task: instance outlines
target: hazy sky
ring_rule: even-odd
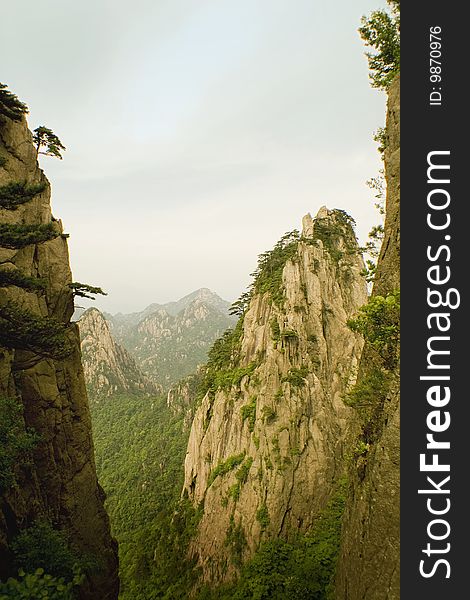
[[[54,212],[70,235],[70,255],[75,280],[102,286],[109,295],[95,304],[110,312],[140,310],[150,303],[174,300],[200,287],[209,287],[230,301],[237,297],[249,282],[258,254],[268,249],[288,230],[299,228],[302,216],[323,206],[346,209],[358,222],[357,233],[363,242],[378,216],[365,181],[380,170],[380,159],[371,133],[385,122],[385,95],[369,87],[367,64],[357,29],[361,16],[385,5],[385,0],[147,0],[29,0],[2,5],[1,64],[0,79],[30,107],[30,129],[43,124],[53,129],[67,147],[63,161],[41,157],[41,164],[52,184]]]

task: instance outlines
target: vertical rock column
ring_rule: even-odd
[[[119,588],[117,546],[111,536],[109,520],[104,508],[104,494],[98,483],[96,474],[90,417],[81,361],[78,328],[70,320],[74,310],[72,293],[68,285],[72,282],[66,238],[61,235],[63,225],[52,217],[50,202],[50,185],[38,165],[31,134],[24,119],[17,122],[3,116],[0,122],[0,187],[16,182],[25,182],[29,185],[42,184],[43,190],[14,210],[0,209],[1,223],[28,225],[52,224],[59,235],[51,240],[17,249],[0,248],[0,264],[3,269],[21,270],[24,275],[45,280],[45,292],[40,294],[13,286],[0,288],[0,305],[11,302],[37,316],[52,317],[65,325],[72,352],[67,358],[60,360],[35,356],[30,352],[0,348],[0,395],[18,399],[23,406],[24,426],[39,434],[39,442],[34,446],[31,463],[15,466],[16,484],[3,491],[0,496],[0,575],[1,579],[16,575],[9,546],[19,531],[28,527],[38,518],[46,518],[57,528],[64,532],[79,552],[96,558],[98,567],[88,578],[81,591],[81,598],[89,600],[111,600],[117,598]]]
[[[263,539],[290,536],[310,530],[318,514],[325,506],[343,471],[343,455],[352,411],[342,400],[348,382],[354,375],[362,347],[362,339],[347,327],[347,321],[367,299],[362,260],[354,234],[345,213],[322,208],[315,219],[304,217],[302,236],[292,242],[290,256],[275,274],[267,274],[266,291],[254,294],[244,314],[237,353],[239,358],[233,369],[220,375],[218,389],[208,391],[196,412],[192,425],[185,464],[185,492],[196,506],[203,503],[204,511],[190,552],[196,556],[205,580],[217,583],[235,576],[237,568],[254,553]]]
[[[357,471],[351,470],[351,487],[346,506],[338,571],[336,596],[338,600],[398,600],[400,596],[399,578],[400,574],[400,499],[399,495],[400,475],[400,396],[397,367],[395,384],[390,391],[381,412],[376,417],[380,434],[369,450],[364,471],[359,478]],[[385,295],[399,288],[400,258],[400,226],[399,217],[400,195],[400,82],[397,78],[390,86],[386,127],[387,147],[385,153],[385,172],[387,185],[385,235],[378,263],[376,280],[373,290],[374,294]],[[367,373],[368,350],[366,345],[360,367],[360,376]]]

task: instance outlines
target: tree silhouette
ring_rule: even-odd
[[[33,139],[36,148],[37,154],[41,154],[58,158],[62,160],[61,150],[62,151],[66,149],[56,134],[54,134],[52,130],[44,126],[39,126],[34,130]]]

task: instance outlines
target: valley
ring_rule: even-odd
[[[135,236],[136,270],[153,289],[144,298],[170,297],[172,277],[187,281],[177,268],[194,252],[193,269],[218,253],[217,243],[204,256],[181,235],[189,203],[200,201],[203,212],[226,201],[231,213],[217,239],[221,249],[236,210],[242,211],[243,234],[254,236],[261,247],[268,238],[271,246],[260,254],[248,288],[229,302],[197,280],[193,292],[169,302],[154,302],[131,313],[109,313],[95,307],[79,308],[79,299],[106,294],[101,288],[76,281],[72,275],[66,229],[51,208],[51,186],[38,162],[39,154],[61,159],[66,146],[44,125],[30,132],[27,120],[28,107],[2,83],[0,89],[0,600],[186,600],[398,600],[400,596],[400,145],[399,1],[388,0],[389,8],[362,18],[358,34],[375,53],[367,54],[371,86],[387,93],[386,122],[374,135],[383,168],[364,192],[365,203],[372,188],[379,214],[365,247],[359,244],[355,216],[344,210],[345,200],[331,181],[333,206],[323,206],[312,188],[300,214],[284,214],[271,237],[261,238],[262,219],[241,208],[219,181],[218,161],[210,175],[210,189],[220,189],[213,205],[195,193],[204,169],[192,156],[189,193],[157,197],[155,185],[178,170],[160,171],[161,163],[151,164],[152,176],[140,190],[140,162],[126,202],[138,207],[150,198],[155,227],[177,206],[180,222],[166,228],[177,237],[179,258],[170,252],[159,259],[168,279],[157,277],[155,267],[157,250],[168,248],[167,230],[145,238],[138,226],[143,216],[136,209],[125,223]],[[271,197],[260,185],[266,173],[258,158],[248,171],[269,212]],[[221,254],[212,264],[221,284],[233,264]],[[134,293],[130,274],[116,267],[123,295]],[[70,169],[58,181],[58,189],[81,189]],[[105,206],[107,235],[112,236],[112,210]],[[282,208],[291,210],[292,191],[286,187]],[[232,178],[232,157],[221,168],[224,178]],[[151,273],[136,262],[153,260]],[[335,172],[349,187],[351,174]],[[351,158],[354,169],[362,161],[360,154]],[[117,265],[121,247],[111,249]],[[325,154],[325,166],[338,150]],[[123,136],[120,151],[130,142]]]

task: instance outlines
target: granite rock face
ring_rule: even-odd
[[[37,518],[47,518],[68,536],[79,551],[99,558],[100,569],[86,581],[80,597],[87,600],[117,599],[119,585],[117,547],[111,536],[108,517],[104,509],[104,495],[96,476],[90,417],[81,360],[78,326],[69,322],[74,309],[73,296],[68,284],[72,282],[66,238],[59,236],[49,241],[16,250],[0,248],[0,261],[3,269],[20,269],[25,275],[42,278],[46,284],[44,295],[11,286],[0,289],[0,303],[14,302],[36,315],[53,317],[65,324],[72,351],[68,357],[61,360],[34,358],[24,351],[0,349],[0,395],[18,399],[23,408],[24,426],[38,433],[41,438],[33,450],[31,464],[15,465],[16,484],[0,494],[0,578],[15,576],[9,545],[19,531],[30,526]],[[63,226],[51,215],[50,186],[38,164],[31,134],[24,119],[18,122],[5,118],[0,121],[0,187],[16,181],[44,185],[44,190],[14,210],[0,210],[1,222],[13,224],[53,224],[59,234]]]
[[[395,379],[380,413],[376,416],[379,435],[370,448],[364,470],[360,474],[353,468],[350,473],[351,486],[344,519],[341,550],[337,579],[336,596],[338,600],[399,600],[400,593],[400,410],[399,372],[396,368]],[[399,288],[400,258],[399,235],[400,173],[400,82],[397,78],[390,86],[386,127],[387,145],[385,153],[385,173],[387,185],[385,235],[378,264],[376,281],[373,288],[373,294],[385,295]],[[359,379],[368,373],[369,350],[366,344],[360,364]]]
[[[367,299],[366,284],[361,272],[363,264],[352,228],[342,220],[340,212],[322,208],[314,220],[309,214],[303,220],[303,231],[293,255],[285,264],[282,271],[282,302],[274,302],[270,292],[253,294],[244,316],[238,368],[247,371],[236,383],[206,395],[195,413],[186,454],[184,494],[196,505],[203,506],[203,515],[190,549],[202,570],[204,581],[215,583],[231,579],[239,565],[255,552],[261,540],[273,537],[285,537],[309,530],[320,510],[324,508],[344,468],[344,450],[347,444],[351,411],[342,400],[347,385],[354,379],[363,343],[361,338],[347,327],[347,321]]]
[[[203,375],[203,368],[199,368],[195,373],[185,378],[173,386],[167,393],[167,405],[173,414],[183,416],[183,427],[186,432],[190,429],[194,415],[195,408],[197,400],[198,391]]]
[[[78,322],[80,332],[82,359],[86,384],[90,399],[97,400],[120,394],[152,395],[162,391],[141,372],[132,356],[114,340],[108,323],[101,312],[95,308],[90,308],[83,314]]]

